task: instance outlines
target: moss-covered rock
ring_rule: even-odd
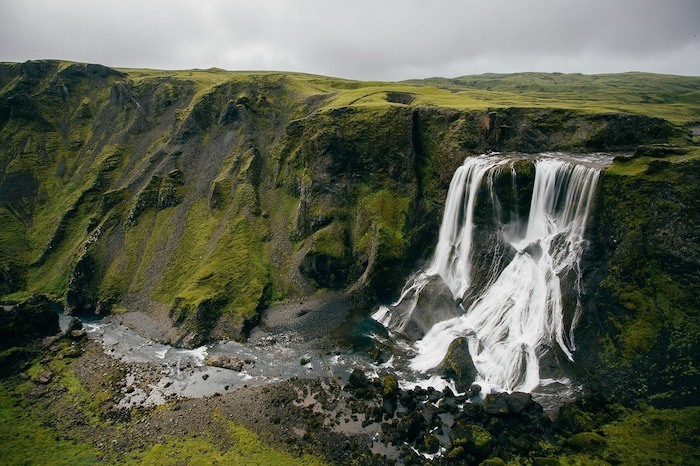
[[[457,390],[461,392],[466,392],[471,386],[478,375],[478,373],[471,356],[468,345],[468,340],[464,336],[456,339],[451,343],[445,356],[440,366],[445,375],[453,379]]]

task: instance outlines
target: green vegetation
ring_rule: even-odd
[[[144,428],[144,421],[173,407],[165,405],[150,411],[134,410],[117,417],[110,414],[109,409],[120,393],[118,388],[124,374],[115,364],[102,365],[75,359],[69,353],[76,350],[66,338],[57,343],[59,350],[50,355],[46,353],[34,360],[26,370],[27,380],[19,379],[16,374],[0,381],[0,464],[16,465],[23,464],[81,465],[86,464],[179,464],[320,465],[325,464],[320,458],[307,454],[296,456],[280,448],[269,445],[261,436],[249,429],[228,419],[221,413],[205,414],[207,428],[199,432],[184,430],[171,435],[143,440],[139,435]],[[48,372],[53,375],[48,385],[35,382],[39,377]]]
[[[226,438],[224,441],[232,445],[228,448],[223,448],[212,439],[206,435],[194,438],[180,438],[173,436],[169,437],[165,442],[152,445],[145,451],[132,454],[128,461],[136,464],[151,465],[214,464],[239,464],[264,466],[269,465],[309,465],[313,466],[326,464],[320,460],[310,455],[296,457],[282,451],[273,448],[261,441],[258,435],[244,427],[233,423],[220,416],[214,415],[214,421],[224,430]]]
[[[661,410],[642,406],[640,409],[625,411],[619,419],[602,425],[597,432],[582,432],[562,440],[567,452],[557,457],[560,465],[595,465],[620,464],[625,465],[674,464],[678,465],[695,464],[700,460],[700,454],[696,446],[700,436],[698,425],[700,418],[700,407],[691,407],[680,409],[667,409]]]
[[[697,272],[700,261],[697,208],[700,198],[700,154],[696,148],[690,148],[686,154],[669,154],[664,149],[654,155],[616,161],[604,174],[599,185],[594,239],[610,251],[610,257],[599,267],[606,267],[605,275],[594,298],[601,321],[597,334],[584,337],[603,343],[603,351],[596,354],[595,371],[604,376],[596,378],[610,396],[628,403],[642,401],[660,407],[690,406],[697,400],[698,348],[700,344],[700,287]]]
[[[70,440],[57,439],[55,431],[42,425],[40,421],[31,417],[25,410],[16,405],[14,398],[8,392],[3,385],[0,391],[0,461],[4,464],[38,464],[50,462],[57,465],[73,465],[94,464],[98,462],[99,452],[96,448],[88,444],[75,442]]]
[[[466,155],[489,150],[634,150],[639,144],[690,144],[685,126],[700,121],[697,105],[699,78],[638,74],[589,76],[526,74],[434,79],[401,83],[361,82],[298,73],[232,72],[217,69],[180,71],[115,69],[68,62],[40,61],[0,66],[0,298],[17,302],[41,292],[79,312],[104,312],[138,302],[146,310],[167,308],[191,344],[212,334],[245,338],[245,329],[272,300],[281,301],[329,287],[340,289],[359,283],[374,295],[390,294],[433,241],[439,208],[453,172]],[[646,153],[632,161],[616,164],[609,173],[664,176],[658,161]],[[678,163],[696,156],[694,152],[671,155],[660,162]],[[332,281],[321,278],[332,271]]]
[[[484,102],[489,102],[491,107],[528,106],[547,108],[581,109],[598,113],[631,113],[659,117],[681,124],[698,122],[698,103],[700,99],[700,78],[631,72],[628,73],[595,75],[551,73],[488,74],[450,79],[434,78],[409,82],[413,84],[421,84],[447,90],[461,97],[469,97]]]

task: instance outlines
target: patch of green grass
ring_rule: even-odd
[[[700,463],[700,451],[697,447],[700,440],[700,407],[695,406],[681,409],[671,409],[661,410],[647,407],[639,410],[631,411],[619,421],[606,425],[602,429],[607,440],[607,453],[617,458],[624,464],[634,465],[647,464],[675,464],[684,465]]]
[[[73,465],[94,464],[99,462],[100,452],[90,444],[61,439],[55,431],[45,427],[17,404],[10,392],[3,382],[0,386],[0,463],[9,465],[38,464]]]
[[[648,168],[651,161],[656,160],[661,160],[676,164],[700,158],[700,147],[694,146],[692,147],[688,147],[688,153],[681,155],[670,155],[662,158],[645,156],[643,157],[639,157],[628,160],[623,160],[617,161],[605,170],[611,173],[622,175],[631,176],[639,175],[645,172]]]
[[[242,426],[226,420],[221,416],[215,416],[215,422],[222,424],[225,431],[225,442],[231,446],[223,447],[207,434],[195,437],[181,438],[174,436],[169,436],[165,442],[150,446],[143,452],[132,453],[128,458],[128,462],[138,464],[159,466],[164,465],[231,464],[268,466],[279,465],[299,465],[320,466],[326,463],[318,458],[310,455],[305,455],[298,457],[279,449],[269,446],[254,432]]]
[[[491,106],[523,106],[576,109],[600,113],[632,113],[663,118],[679,124],[697,122],[700,116],[698,104],[700,93],[700,78],[692,77],[630,72],[632,73],[594,75],[551,73],[488,74],[473,76],[465,76],[453,79],[437,78],[411,81],[407,83],[438,87],[453,93],[491,102]]]

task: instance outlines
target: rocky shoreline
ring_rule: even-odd
[[[625,412],[596,397],[564,405],[555,413],[547,413],[529,394],[517,392],[481,395],[476,385],[465,394],[456,396],[449,388],[442,391],[418,388],[402,390],[394,376],[370,377],[360,369],[355,369],[347,380],[340,377],[293,378],[258,386],[244,385],[230,392],[195,398],[168,396],[155,406],[139,403],[123,403],[137,391],[151,389],[160,376],[158,368],[150,364],[125,363],[108,355],[97,341],[88,339],[79,321],[73,319],[66,331],[37,341],[11,366],[7,366],[2,383],[15,405],[36,418],[59,438],[72,442],[93,445],[106,463],[119,463],[127,456],[173,438],[204,438],[226,452],[232,439],[221,430],[230,422],[250,429],[270,444],[294,455],[317,455],[330,464],[528,464],[539,465],[560,464],[560,457],[583,455],[596,464],[617,464],[624,461],[607,444],[605,425],[621,417]]]

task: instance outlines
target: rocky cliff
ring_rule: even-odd
[[[405,91],[401,85],[352,82],[305,75],[270,73],[233,73],[215,69],[172,73],[141,70],[116,70],[97,65],[45,61],[0,65],[0,293],[5,301],[20,301],[35,293],[45,294],[72,312],[118,312],[141,309],[177,325],[179,343],[195,344],[211,337],[242,338],[264,308],[273,303],[328,290],[348,291],[362,303],[395,295],[409,272],[433,250],[445,192],[454,169],[470,154],[491,150],[544,151],[630,150],[641,144],[689,142],[688,131],[665,120],[641,115],[526,107],[472,109],[431,104],[417,90]],[[610,258],[611,276],[626,265],[615,262],[624,254],[615,238],[638,234],[625,220],[602,217],[600,231],[614,231],[617,236],[599,240]],[[611,177],[604,182],[603,210],[615,211],[612,194],[636,181]],[[619,303],[628,302],[606,281],[599,292]],[[633,200],[627,201],[630,218],[637,218]],[[368,87],[363,97],[349,98]]]

